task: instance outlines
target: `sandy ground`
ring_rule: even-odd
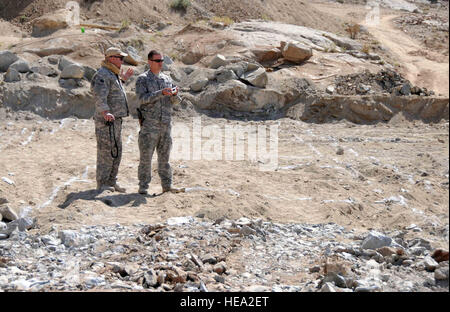
[[[0,177],[14,181],[13,185],[0,180],[0,196],[8,199],[11,207],[23,214],[29,213],[37,218],[40,230],[44,232],[56,224],[66,228],[78,228],[86,225],[147,223],[158,222],[174,216],[201,215],[214,220],[222,216],[234,219],[242,216],[280,222],[322,223],[333,222],[363,231],[369,229],[401,229],[414,223],[424,229],[425,233],[432,233],[448,224],[449,198],[448,183],[449,137],[448,122],[431,125],[419,123],[405,123],[396,118],[389,124],[379,124],[374,126],[356,125],[345,122],[330,124],[313,124],[287,119],[263,122],[250,122],[256,132],[256,125],[268,128],[275,125],[278,130],[278,162],[276,171],[262,171],[260,162],[247,159],[238,161],[222,160],[206,160],[212,155],[206,151],[212,142],[207,132],[208,126],[216,125],[217,134],[227,126],[250,125],[246,122],[202,117],[204,152],[200,160],[184,159],[172,161],[175,187],[188,187],[189,192],[178,194],[161,194],[161,186],[155,167],[150,190],[155,196],[142,196],[138,194],[137,168],[139,160],[137,141],[138,122],[130,118],[125,120],[123,136],[124,152],[119,174],[120,184],[128,189],[126,194],[104,192],[98,196],[95,191],[96,145],[93,120],[66,119],[59,121],[50,121],[29,115],[25,119],[23,114],[15,120],[2,117],[0,133]],[[175,120],[174,129],[185,130],[174,134],[174,149],[172,156],[181,156],[180,144],[193,141],[193,119]],[[267,148],[277,146],[267,138]],[[343,155],[336,154],[339,147],[343,149]]]

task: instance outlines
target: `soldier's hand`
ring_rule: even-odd
[[[178,94],[179,88],[176,86],[172,88],[171,91],[173,96],[176,96]]]
[[[125,81],[129,79],[133,74],[133,72],[134,72],[132,68],[129,68],[125,74],[123,74],[123,69],[121,69],[120,76],[123,81]]]
[[[166,96],[168,96],[172,95],[172,89],[170,88],[165,88],[162,90],[162,94]]]
[[[115,119],[114,115],[106,111],[103,112],[103,116],[105,120],[105,121],[110,122],[110,121],[114,121]]]

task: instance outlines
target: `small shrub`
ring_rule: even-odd
[[[227,26],[231,25],[235,22],[229,17],[225,16],[224,17],[220,17],[214,16],[212,19],[213,21],[218,23],[222,23]]]
[[[271,19],[268,15],[264,14],[262,14],[261,17],[262,20],[267,21],[271,21]]]
[[[119,31],[119,32],[125,30],[129,28],[130,24],[131,24],[129,20],[122,20],[121,25]]]
[[[186,11],[187,9],[191,4],[189,0],[173,0],[170,5],[171,8],[175,10],[179,10]]]
[[[351,39],[355,39],[357,34],[360,32],[360,25],[355,23],[349,25],[347,25],[349,26],[345,29],[347,33],[349,33]]]
[[[363,53],[368,54],[370,53],[371,49],[370,45],[366,44],[364,44],[361,50]]]

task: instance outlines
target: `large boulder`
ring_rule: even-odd
[[[72,64],[70,65],[65,67],[61,73],[60,77],[63,79],[79,79],[83,78],[85,72],[84,71],[84,67],[80,65],[76,64]]]
[[[20,59],[10,65],[10,68],[14,69],[19,72],[22,73],[30,72],[30,67],[27,61]]]
[[[44,76],[55,77],[58,75],[58,71],[51,66],[49,65],[48,65],[35,64],[31,66],[30,71]]]
[[[225,56],[218,54],[211,60],[210,67],[210,68],[215,69],[217,69],[222,66],[226,66],[229,62],[227,60]]]
[[[12,64],[18,60],[19,60],[19,57],[13,53],[9,51],[0,51],[0,71],[2,72],[6,72],[11,64]]]
[[[9,68],[7,72],[5,73],[4,77],[4,81],[7,82],[16,82],[21,80],[21,79],[20,75],[18,71],[12,68]]]
[[[265,69],[261,67],[257,69],[249,72],[246,72],[242,78],[243,79],[248,82],[252,85],[256,87],[263,88],[267,85],[268,79],[268,77]]]
[[[79,65],[78,63],[64,56],[60,56],[58,64],[58,68],[61,72],[62,71],[67,67],[74,64]]]
[[[390,246],[392,242],[391,238],[380,233],[375,231],[371,231],[363,241],[362,244],[362,248],[365,249],[377,249],[386,246]]]
[[[202,91],[204,87],[208,84],[209,81],[207,77],[202,76],[200,77],[191,83],[190,88],[192,91],[197,92]]]
[[[198,62],[202,59],[204,55],[202,53],[195,51],[188,51],[181,55],[181,60],[184,64],[188,65],[192,65]]]
[[[284,58],[285,59],[291,62],[297,63],[301,63],[307,60],[311,57],[313,53],[311,48],[297,41],[292,41],[285,43],[282,49],[282,54]]]
[[[46,36],[51,34],[60,29],[68,28],[67,20],[68,10],[63,9],[37,18],[32,21],[32,36],[39,37]]]
[[[234,71],[231,69],[223,68],[221,68],[217,70],[216,74],[216,78],[217,82],[222,83],[223,83],[229,80],[233,80],[233,79],[237,80],[238,78]]]

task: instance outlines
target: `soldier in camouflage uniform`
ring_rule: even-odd
[[[122,118],[129,115],[126,93],[121,81],[125,81],[134,73],[130,68],[124,75],[120,68],[126,54],[121,52],[119,48],[109,48],[105,53],[105,59],[102,63],[100,68],[93,77],[91,83],[91,89],[95,96],[95,113],[94,118],[97,143],[97,166],[96,170],[97,190],[102,191],[107,190],[121,192],[127,191],[117,184],[117,176],[122,154],[122,142],[121,138],[122,124]]]
[[[171,125],[172,103],[178,92],[178,88],[172,82],[171,78],[161,73],[163,58],[162,54],[152,49],[148,55],[149,70],[138,77],[136,84],[136,93],[139,100],[140,121],[141,127],[139,134],[140,163],[138,168],[139,190],[139,194],[146,194],[151,180],[151,162],[154,151],[156,148],[158,159],[158,171],[161,181],[163,192],[171,192],[175,193],[182,192],[183,189],[172,188],[172,171],[169,161],[172,144],[171,131]]]

